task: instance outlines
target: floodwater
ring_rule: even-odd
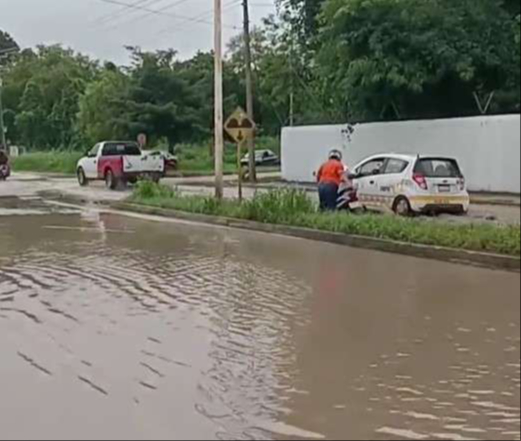
[[[26,210],[15,203],[0,211],[0,439],[494,439],[520,439],[520,275],[272,236],[179,223],[157,222],[95,211],[65,212],[40,207]]]

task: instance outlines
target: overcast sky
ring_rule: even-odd
[[[213,44],[212,16],[213,0],[0,0],[0,29],[9,32],[21,46],[26,47],[43,43],[48,44],[59,43],[97,58],[125,64],[128,60],[124,47],[126,45],[137,45],[146,50],[173,48],[179,51],[181,57],[189,57],[198,50],[209,50]],[[225,39],[241,31],[242,19],[241,0],[223,0],[224,9]],[[262,17],[275,11],[274,0],[251,0],[252,21],[258,23]],[[138,10],[121,4],[138,5],[149,10]],[[162,11],[156,15],[152,10]]]

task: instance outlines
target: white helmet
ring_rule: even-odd
[[[333,149],[329,154],[329,159],[331,160],[335,160],[342,161],[343,157],[343,156],[342,152],[336,149]]]

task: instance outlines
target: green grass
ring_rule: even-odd
[[[176,154],[179,160],[179,173],[187,175],[205,175],[212,174],[214,170],[214,160],[211,151],[211,143],[204,145],[183,144],[176,146]],[[224,169],[225,173],[237,173],[237,149],[236,145],[226,143],[224,155]],[[263,137],[256,140],[256,148],[260,150],[265,149],[270,149],[279,154],[280,150],[280,143],[277,138]],[[247,153],[244,147],[242,155]]]
[[[12,163],[14,171],[33,172],[38,173],[54,173],[72,175],[76,173],[76,166],[79,159],[83,156],[82,152],[57,150],[48,152],[32,152],[13,159]],[[200,176],[212,174],[214,170],[214,160],[211,154],[210,149],[211,143],[207,143],[206,145],[202,144],[197,145],[187,144],[180,145],[176,147],[176,153],[179,159],[179,171],[181,175]],[[226,145],[224,160],[224,173],[229,174],[236,173],[237,169],[237,153],[236,146],[230,144]],[[257,149],[271,149],[276,152],[280,151],[278,139],[265,137],[257,139]]]
[[[13,171],[52,173],[72,175],[76,173],[76,166],[78,161],[82,156],[81,152],[52,151],[50,152],[39,152],[29,153],[13,159],[12,160]]]
[[[352,215],[341,213],[326,214],[317,212],[315,206],[305,193],[297,190],[280,190],[260,194],[252,199],[242,203],[232,200],[219,202],[212,198],[195,196],[182,196],[175,191],[167,187],[145,182],[138,185],[131,198],[132,202],[150,206],[208,215],[229,217],[266,223],[309,228],[324,231],[399,241],[408,243],[429,245],[517,256],[521,256],[521,231],[519,226],[505,226],[478,224],[460,224],[456,225],[372,214]]]

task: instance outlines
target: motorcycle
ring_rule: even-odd
[[[346,178],[344,183],[340,186],[337,201],[337,210],[342,211],[347,211],[351,212],[358,208],[358,202],[359,202],[357,189],[354,181],[357,177],[357,176],[346,172]]]

